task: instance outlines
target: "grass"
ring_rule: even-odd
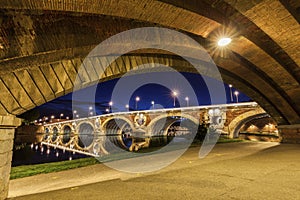
[[[31,165],[27,165],[12,167],[10,176],[10,180],[20,178],[46,173],[56,172],[82,167],[96,164],[100,162],[110,162],[116,160],[131,158],[146,155],[143,153],[153,154],[157,153],[156,151],[162,147],[153,147],[146,149],[142,149],[137,153],[128,152],[124,153],[119,153],[108,155],[103,156],[97,159],[93,158],[85,158],[68,161],[64,161],[48,163]],[[217,143],[224,143],[241,142],[244,140],[238,139],[228,139],[220,138]],[[169,148],[169,150],[177,150],[185,147],[185,145],[177,145]],[[190,145],[190,147],[199,147],[200,143],[201,142],[197,142]],[[163,150],[160,152],[165,152],[168,150]]]
[[[217,143],[232,143],[239,142],[243,142],[246,140],[240,139],[232,139],[220,138]]]
[[[83,159],[79,159],[68,161],[64,161],[49,163],[40,164],[32,165],[26,165],[14,167],[12,167],[10,177],[11,180],[14,179],[31,176],[44,173],[56,172],[71,169],[82,167],[90,165],[96,164],[99,162],[94,158],[81,158]]]

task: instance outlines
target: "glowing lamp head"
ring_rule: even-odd
[[[178,92],[177,91],[173,91],[172,94],[175,98],[178,94]]]
[[[135,101],[136,99],[136,101],[140,101],[140,97],[136,97]]]
[[[232,40],[231,38],[225,37],[223,38],[221,38],[218,42],[218,46],[222,46],[221,47],[228,45]]]

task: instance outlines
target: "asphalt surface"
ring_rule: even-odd
[[[256,142],[246,142],[244,143],[235,143],[217,144],[209,155],[202,159],[198,158],[199,148],[196,147],[191,148],[175,162],[160,170],[148,173],[127,173],[112,169],[102,164],[95,165],[56,173],[44,174],[13,180],[10,182],[9,199],[25,200],[56,199],[131,199],[223,199],[300,199],[300,145],[294,144],[287,144]],[[125,164],[127,168],[135,167],[139,160],[131,159],[121,161],[115,163],[120,166]],[[170,155],[169,153],[160,155],[159,163],[165,162]],[[154,158],[149,157],[150,160]]]

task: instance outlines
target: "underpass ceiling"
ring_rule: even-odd
[[[87,2],[83,0],[79,0],[75,2],[58,0],[50,1],[26,0],[12,0],[0,2],[0,63],[1,93],[12,99],[10,104],[4,100],[0,101],[0,112],[19,114],[44,102],[70,91],[74,81],[73,75],[76,71],[76,67],[70,68],[69,65],[78,66],[85,56],[100,42],[117,33],[134,28],[155,26],[171,28],[187,34],[204,46],[220,69],[223,77],[226,82],[235,84],[241,90],[259,103],[281,124],[291,124],[300,123],[300,89],[299,85],[300,77],[300,69],[299,44],[300,39],[299,8],[297,1],[259,0],[254,1],[228,0],[205,0],[201,1],[193,0],[188,1],[168,0],[157,1],[135,0],[118,1],[112,0]],[[173,67],[182,71],[191,71],[190,67],[180,67],[180,59],[169,52],[162,52],[154,50],[142,50],[130,53],[131,59],[149,56],[145,61],[152,61],[162,57],[166,60],[174,59]],[[233,41],[222,53],[215,45],[216,40],[222,33],[232,37]],[[39,84],[42,78],[50,89],[47,95],[43,90],[45,84]],[[116,77],[124,72],[113,70],[110,78]],[[60,77],[65,70],[68,77]],[[56,77],[51,80],[47,80],[49,76]]]

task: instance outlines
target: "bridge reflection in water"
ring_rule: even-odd
[[[167,144],[172,146],[190,145],[194,138],[198,130],[199,124],[210,124],[210,128],[213,128],[218,135],[227,130],[230,125],[226,117],[228,112],[233,113],[238,110],[237,114],[252,112],[257,115],[266,114],[255,102],[249,103],[227,104],[218,105],[165,109],[114,113],[53,123],[44,125],[45,135],[42,144],[65,150],[96,157],[113,153],[128,151],[138,151],[143,148],[166,146]]]

